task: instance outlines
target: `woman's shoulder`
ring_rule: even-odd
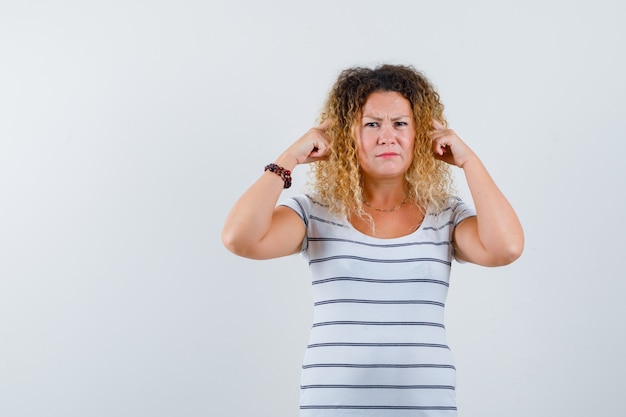
[[[475,211],[471,204],[464,201],[461,197],[452,195],[448,197],[443,201],[438,204],[430,204],[426,214],[439,219],[447,218],[452,220],[455,224],[470,216],[475,215]]]
[[[458,224],[463,220],[467,218],[476,215],[475,210],[471,204],[465,201],[459,196],[450,196],[445,203],[439,213],[449,217],[454,224]]]
[[[450,196],[446,197],[441,200],[437,202],[431,202],[428,206],[428,210],[427,210],[429,214],[439,214],[443,212],[450,211],[454,211],[460,208],[470,207],[471,206],[460,197],[455,195]]]
[[[308,194],[297,194],[289,197],[280,202],[280,206],[281,205],[289,207],[302,214],[310,214],[314,212],[323,212],[328,210],[328,206],[324,204],[318,199],[314,195]]]
[[[286,206],[294,210],[305,222],[308,226],[309,220],[313,220],[317,223],[332,224],[332,225],[346,227],[347,221],[344,216],[332,212],[329,205],[324,202],[314,194],[300,194],[291,196],[280,203],[280,205]]]
[[[310,194],[306,193],[301,193],[303,194],[298,194],[292,195],[288,197],[281,201],[280,205],[292,204],[296,203],[302,205],[310,206],[311,207],[315,205],[325,207],[316,197]]]

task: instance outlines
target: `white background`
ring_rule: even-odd
[[[308,267],[300,256],[262,262],[241,259],[225,251],[219,240],[224,217],[237,197],[287,145],[314,124],[327,91],[340,70],[352,65],[411,64],[427,74],[440,91],[451,127],[474,148],[519,213],[528,239],[524,255],[514,264],[497,270],[454,264],[446,323],[458,371],[459,417],[623,416],[625,280],[623,271],[625,194],[622,171],[626,128],[625,6],[618,0],[447,1],[443,0],[241,1],[34,1],[0,0],[0,415],[8,417],[161,416],[280,417],[297,415],[299,374],[311,317]],[[293,192],[301,192],[307,167],[298,167]],[[458,190],[466,193],[461,175]]]

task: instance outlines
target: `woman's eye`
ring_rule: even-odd
[[[376,122],[367,122],[366,124],[365,122],[365,127],[377,127],[378,125],[378,123]]]
[[[394,124],[399,127],[407,126],[409,124],[406,122],[399,121]]]

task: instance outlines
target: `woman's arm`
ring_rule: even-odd
[[[222,232],[222,240],[225,247],[235,254],[252,259],[269,259],[293,254],[299,251],[305,235],[305,226],[300,217],[290,208],[276,205],[284,186],[284,182],[280,176],[270,171],[265,171],[263,175],[241,196],[229,213]],[[329,140],[325,133],[329,122],[323,124],[310,130],[287,149],[274,163],[291,171],[299,164],[307,163],[326,158],[329,150]]]
[[[474,203],[477,215],[466,219],[457,226],[454,233],[453,240],[455,247],[455,255],[457,259],[486,266],[499,266],[509,264],[521,256],[524,244],[524,234],[518,218],[514,210],[496,184],[478,157],[453,131],[435,122],[435,130],[433,134],[433,144],[436,157],[463,169]]]

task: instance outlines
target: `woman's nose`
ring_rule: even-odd
[[[395,138],[393,130],[390,125],[384,124],[381,127],[379,138],[379,143],[382,144],[389,144],[394,142]]]

